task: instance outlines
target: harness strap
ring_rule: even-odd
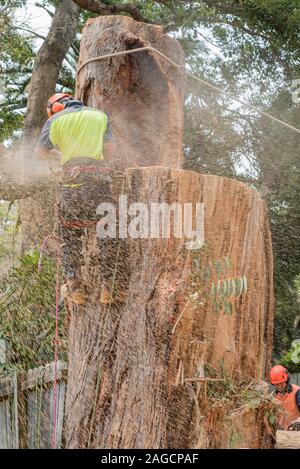
[[[83,183],[71,184],[71,183],[69,184],[63,184],[63,187],[67,187],[71,188],[80,187],[85,184]]]
[[[59,217],[62,224],[64,226],[67,228],[83,228],[92,227],[97,225],[98,221],[92,220],[76,220],[68,221],[63,218],[61,216]]]

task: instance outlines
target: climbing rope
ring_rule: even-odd
[[[77,76],[85,66],[93,62],[120,56],[122,56],[144,52],[154,52],[169,63],[176,68],[181,69],[186,75],[195,80],[226,96],[232,100],[239,103],[244,106],[256,112],[261,114],[285,127],[298,133],[300,133],[300,129],[295,127],[288,123],[277,118],[269,113],[241,100],[233,95],[203,79],[191,73],[186,70],[184,65],[180,65],[176,63],[167,56],[155,48],[150,46],[130,50],[122,51],[114,53],[98,56],[87,60],[77,68]]]
[[[54,374],[53,397],[53,424],[52,445],[53,449],[57,449],[57,395],[58,373],[58,360],[59,338],[59,315],[60,293],[60,270],[61,264],[60,239],[54,235],[50,234],[44,239],[40,250],[40,254],[38,266],[38,272],[40,272],[42,268],[42,259],[46,245],[50,240],[54,240],[57,244],[56,253],[56,298],[55,321],[55,334],[54,367]]]

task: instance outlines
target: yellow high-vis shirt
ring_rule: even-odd
[[[104,140],[111,140],[112,137],[107,114],[100,110],[86,107],[79,101],[72,100],[68,103],[65,110],[53,115],[46,123],[40,136],[39,145],[48,149],[57,148],[62,155],[61,164],[63,165],[74,158],[81,157],[86,157],[98,160],[103,160],[103,146]]]

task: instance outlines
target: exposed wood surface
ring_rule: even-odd
[[[246,276],[248,285],[247,291],[231,299],[232,313],[217,312],[210,297],[205,296],[217,278],[216,273],[199,286],[204,302],[187,303],[187,296],[191,285],[192,251],[186,249],[184,239],[126,239],[126,279],[123,283],[128,297],[125,305],[100,306],[94,295],[101,290],[101,271],[87,259],[84,267],[90,287],[88,304],[75,310],[72,315],[69,336],[69,369],[67,407],[67,437],[69,447],[155,448],[192,446],[191,435],[194,404],[189,393],[189,384],[185,379],[198,378],[199,367],[202,362],[218,367],[223,363],[229,375],[262,378],[270,364],[272,344],[273,310],[273,272],[270,234],[265,205],[259,193],[236,180],[159,167],[128,169],[125,174],[124,192],[128,197],[128,203],[171,202],[188,203],[205,202],[205,235],[206,247],[198,254],[205,267],[228,256],[231,262],[230,271],[221,274],[222,279]],[[94,244],[88,237],[84,242]],[[123,269],[117,275],[125,276]],[[181,315],[180,319],[174,331],[174,326]]]
[[[161,165],[172,167],[179,167],[183,160],[182,142],[183,134],[183,104],[185,77],[181,72],[156,55],[146,52],[128,56],[118,57],[89,64],[79,73],[77,81],[77,96],[87,105],[99,108],[108,112],[118,148],[117,158],[126,166],[138,166]],[[179,64],[184,65],[184,54],[178,42],[163,34],[162,27],[138,22],[126,16],[107,16],[91,19],[86,23],[81,42],[79,66],[88,59],[102,55],[152,45]]]
[[[278,430],[276,433],[276,448],[279,449],[300,449],[300,431],[288,431]]]

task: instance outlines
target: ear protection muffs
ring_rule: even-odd
[[[54,114],[59,112],[65,109],[65,102],[60,102],[61,100],[65,101],[63,98],[73,99],[69,94],[65,93],[57,93],[52,96],[49,99],[47,103],[47,112],[48,118],[49,118]]]
[[[52,104],[51,109],[52,114],[54,114],[63,110],[64,110],[65,106],[65,104],[58,102],[56,102]]]

